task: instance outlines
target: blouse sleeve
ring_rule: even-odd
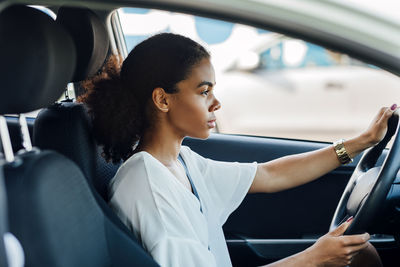
[[[192,157],[203,176],[213,204],[214,208],[220,216],[220,223],[223,225],[229,216],[241,203],[248,192],[256,173],[257,167],[257,162],[249,163],[229,162],[217,161],[205,158],[187,148],[189,150]]]

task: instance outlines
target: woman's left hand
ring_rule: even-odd
[[[388,127],[388,121],[389,119],[397,109],[398,108],[396,104],[393,104],[390,108],[388,107],[382,107],[365,132],[364,132],[360,135],[367,139],[369,144],[367,145],[372,146],[378,143],[383,139],[386,134]]]

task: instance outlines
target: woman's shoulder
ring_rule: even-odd
[[[116,177],[123,175],[121,176],[123,176],[131,172],[145,169],[146,159],[145,153],[141,152],[139,152],[134,154],[125,161],[119,168],[115,176]]]
[[[200,155],[196,152],[192,150],[189,146],[186,146],[182,145],[181,147],[180,154],[186,159],[190,159],[192,161],[196,161],[206,159]]]
[[[203,173],[207,168],[207,166],[209,162],[209,160],[191,149],[190,147],[186,146],[182,146],[181,149],[180,153],[185,161],[188,165],[195,165],[199,170],[199,171]]]
[[[189,155],[193,152],[190,148],[190,147],[182,145],[181,147],[180,154],[183,155]]]
[[[148,173],[148,167],[149,157],[143,152],[138,152],[133,155],[129,158],[120,166],[112,180],[111,180],[109,188],[111,192],[115,192],[118,188],[122,187],[129,188],[136,188],[142,183],[147,181],[149,176]]]

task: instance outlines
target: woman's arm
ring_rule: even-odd
[[[249,193],[264,192],[276,192],[295,187],[312,181],[340,166],[340,162],[332,145],[325,148],[310,152],[295,155],[287,156],[265,163],[259,164],[254,180],[250,188]],[[377,143],[382,140],[386,133],[388,120],[391,116],[398,106],[394,105],[390,108],[381,108],[379,112],[372,122],[368,129],[358,137],[345,141],[344,145],[350,157],[353,158],[367,148]]]

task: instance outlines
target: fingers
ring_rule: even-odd
[[[342,258],[344,261],[346,265],[351,265],[355,257],[356,259],[360,253],[368,248],[369,244],[370,243],[366,242],[365,243],[357,245],[351,246],[347,246],[343,248],[343,251]],[[364,266],[362,265],[355,265],[358,266]]]
[[[398,108],[396,104],[394,104],[389,108],[382,108],[380,112],[381,114],[379,121],[379,123],[383,123],[388,121],[388,120],[393,114],[397,109]]]
[[[340,236],[344,234],[344,233],[347,229],[351,223],[353,219],[353,216],[351,216],[345,222],[340,225],[335,229],[330,232],[329,234],[333,236]]]
[[[361,251],[365,250],[368,248],[369,244],[368,242],[365,242],[357,245],[347,246],[344,247],[344,256],[343,254],[344,260],[345,260],[347,265],[350,265],[353,261],[353,259],[359,255]],[[364,237],[360,239],[365,241],[365,237]],[[360,235],[356,238],[357,240],[360,236],[364,236],[362,235]],[[354,237],[356,237],[355,235]]]
[[[370,238],[370,235],[367,233],[363,233],[365,234],[353,235],[343,236],[339,237],[341,240],[343,246],[356,246],[360,245],[367,244],[367,242]]]
[[[356,246],[354,246],[346,248],[346,253],[345,251],[344,258],[345,260],[347,265],[350,265],[355,257],[357,257],[357,254],[358,256],[360,252],[368,247],[368,243],[364,243],[364,244]]]
[[[380,108],[380,109],[377,115],[376,116],[374,121],[378,122],[381,118],[384,113],[388,108],[389,107],[384,107]]]

